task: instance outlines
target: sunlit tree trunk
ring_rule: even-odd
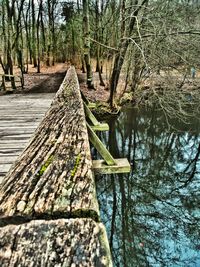
[[[37,67],[36,51],[36,28],[35,13],[35,7],[34,0],[31,1],[32,17],[32,26],[31,24],[32,28],[32,51],[33,63],[34,67]]]
[[[96,68],[96,70],[99,74],[100,85],[103,86],[105,86],[105,84],[103,80],[101,71],[100,62],[100,46],[101,45],[97,44],[96,51],[96,58],[97,60],[96,65],[97,63]],[[96,30],[97,28],[96,37],[97,41],[99,42],[99,37],[100,23],[99,16],[100,18],[99,9],[99,0],[96,0],[95,6],[96,20]]]
[[[139,6],[139,2],[138,0],[132,1],[131,5],[132,4],[134,8],[134,11],[127,25],[126,26],[124,22],[125,20],[125,0],[121,1],[121,13],[123,16],[121,19],[122,22],[121,27],[121,35],[120,42],[118,47],[118,51],[115,57],[113,70],[112,71],[110,82],[110,93],[109,102],[112,109],[114,106],[114,100],[119,79],[119,78],[124,61],[128,47],[130,42],[129,38],[131,35],[134,29],[136,21],[136,17],[137,17],[139,12],[144,5],[148,3],[148,0],[143,0],[141,4]]]
[[[86,66],[87,78],[87,84],[88,88],[93,89],[94,89],[93,81],[91,64],[90,53],[90,35],[89,18],[89,5],[88,0],[83,0],[83,30],[84,48],[84,58]]]

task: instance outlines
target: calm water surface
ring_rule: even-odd
[[[106,227],[115,267],[141,267],[145,266],[159,267],[163,266],[178,267],[200,267],[200,151],[200,122],[194,118],[189,126],[175,120],[169,121],[173,128],[169,128],[163,113],[143,110],[139,111],[132,108],[126,108],[118,118],[109,120],[110,129],[109,133],[102,133],[101,138],[115,157],[127,157],[131,163],[132,169],[131,174],[97,176],[97,190],[102,220]]]

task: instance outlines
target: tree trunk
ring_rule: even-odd
[[[96,64],[96,70],[99,74],[100,85],[103,86],[105,86],[105,84],[102,77],[101,73],[100,60],[100,48],[99,44],[97,44],[96,51],[97,63],[96,61],[97,66]],[[96,37],[97,41],[99,42],[99,31],[100,27],[99,18],[100,17],[99,10],[99,0],[96,0],[95,12],[96,14],[96,30],[97,28]]]
[[[87,78],[87,85],[89,89],[94,89],[93,81],[91,64],[90,55],[90,35],[89,18],[89,5],[88,0],[83,0],[83,29],[84,47],[84,58],[86,66]]]
[[[35,15],[35,7],[34,0],[31,1],[32,13],[32,51],[33,63],[34,67],[37,67],[36,50],[36,30]]]
[[[36,26],[37,34],[37,60],[38,58],[37,63],[37,73],[40,73],[40,20],[42,8],[42,2],[41,0],[39,7],[38,15],[37,20],[37,28]]]
[[[122,20],[121,29],[121,35],[120,42],[117,54],[116,55],[114,61],[114,65],[111,76],[110,83],[110,93],[109,102],[112,109],[114,106],[114,100],[118,83],[119,79],[119,78],[123,64],[125,58],[129,43],[130,42],[128,38],[130,37],[134,29],[136,18],[139,12],[144,5],[148,3],[148,0],[143,0],[143,1],[140,6],[139,4],[138,6],[138,0],[135,0],[133,4],[134,8],[137,7],[134,11],[132,16],[129,21],[128,25],[124,26],[126,25],[124,23],[125,17],[120,20]],[[125,16],[125,10],[124,12],[125,6],[125,0],[123,0],[121,5],[122,13],[123,16]]]
[[[43,0],[40,0],[40,17],[41,27],[42,43],[42,60],[44,60],[46,53],[46,41],[45,30],[43,18],[44,14],[43,13]]]

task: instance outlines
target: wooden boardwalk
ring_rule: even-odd
[[[8,164],[9,158],[11,165],[34,131],[34,134],[23,152],[17,159],[0,184],[0,266],[5,267],[21,266],[26,267],[32,266],[37,267],[47,266],[52,267],[112,267],[111,255],[104,225],[100,221],[100,213],[97,199],[94,175],[83,103],[75,68],[71,67],[51,104],[52,95],[37,95],[26,95],[23,100],[21,95],[6,97],[1,106],[1,124],[4,129],[1,133],[1,154],[7,155],[7,158],[1,156],[1,162]],[[43,116],[49,105],[51,105],[44,117]],[[14,104],[16,112],[11,111]],[[8,113],[3,111],[8,106]],[[23,109],[19,106],[21,101]],[[41,124],[37,125],[42,118]]]
[[[49,107],[55,94],[48,94],[45,93],[41,94],[23,94],[25,95],[18,94],[6,95],[0,96],[0,184],[2,179],[8,171],[17,158],[22,152],[28,143],[35,130],[41,121]]]

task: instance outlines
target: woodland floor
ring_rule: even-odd
[[[28,74],[24,74],[24,89],[17,88],[13,93],[41,93],[55,93],[58,89],[64,78],[69,65],[64,63],[61,63],[51,67],[41,66],[41,73],[37,73],[37,70],[30,65]],[[89,100],[94,101],[99,101],[104,102],[108,100],[109,94],[108,90],[105,90],[106,87],[100,86],[99,83],[98,73],[94,73],[93,75],[95,90],[88,90],[86,83],[86,74],[81,72],[81,70],[77,69],[77,72],[81,90]],[[17,75],[19,70],[15,69],[14,73]],[[1,95],[6,93],[4,92],[0,92],[0,96]],[[11,92],[6,92],[7,94]],[[1,69],[0,73],[2,73]]]
[[[15,91],[14,89],[13,93],[56,93],[65,76],[68,66],[67,64],[56,64],[55,66],[49,67],[44,67],[46,66],[41,67],[41,73],[37,73],[37,70],[30,65],[28,74],[24,74],[24,87],[22,90],[19,86]],[[19,69],[15,69],[14,73],[17,75]],[[1,94],[5,94],[5,92],[1,92]]]
[[[36,73],[35,69],[32,68],[29,73],[24,75],[24,89],[22,90],[18,90],[18,92],[23,93],[54,93],[58,90],[61,83],[65,76],[68,67],[67,64],[56,64],[55,66],[49,67],[42,67],[41,69],[41,73]]]
[[[37,73],[37,70],[30,65],[29,66],[29,73],[24,75],[24,89],[18,88],[12,93],[55,93],[58,89],[64,78],[67,70],[69,66],[67,63],[59,63],[51,67],[41,66],[41,73]],[[142,95],[147,94],[150,88],[157,89],[163,88],[167,87],[171,89],[175,88],[179,88],[179,86],[182,82],[182,77],[177,73],[172,73],[171,72],[169,76],[165,71],[159,75],[150,75],[150,77],[146,77],[143,81],[141,85],[142,92],[141,90]],[[93,72],[93,78],[95,90],[88,89],[86,83],[86,74],[79,69],[77,69],[77,72],[81,90],[90,101],[95,102],[106,102],[109,97],[109,91],[107,90],[108,86],[100,86],[98,73]],[[189,78],[185,79],[184,84],[181,90],[192,91],[200,88],[200,74],[197,72],[197,77],[194,79]],[[120,99],[125,87],[124,83],[125,77],[122,76],[119,81],[117,97]],[[105,85],[108,78],[108,74],[109,72],[107,66],[104,73],[102,74]],[[15,68],[14,71],[15,75],[19,72],[19,69]],[[0,91],[0,95],[6,93]],[[2,73],[1,69],[0,73]]]
[[[87,88],[86,79],[86,74],[81,72],[82,71],[78,69],[77,72],[78,77],[81,90],[84,94],[90,101],[95,102],[99,101],[102,102],[106,102],[108,99],[109,95],[109,91],[105,89],[108,87],[100,86],[99,84],[99,80],[98,73],[93,73],[93,77],[94,85],[95,89],[89,89]]]

